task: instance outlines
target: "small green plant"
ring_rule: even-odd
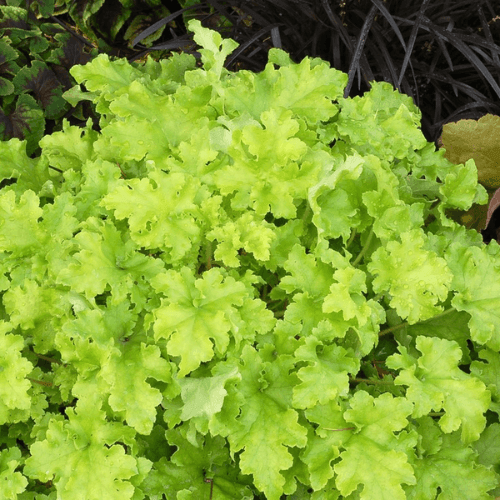
[[[500,440],[500,246],[446,218],[446,208],[465,208],[488,201],[473,160],[455,166],[426,141],[419,127],[420,113],[410,98],[377,81],[363,97],[342,98],[348,76],[319,59],[306,58],[296,65],[283,50],[271,49],[265,71],[229,73],[222,65],[237,44],[191,21],[189,25],[202,55],[202,69],[191,54],[175,54],[168,60],[134,65],[102,55],[70,72],[87,90],[75,89],[67,95],[73,104],[90,99],[101,116],[100,131],[68,125],[41,140],[41,157],[32,159],[25,154],[26,143],[15,139],[0,144],[0,175],[17,181],[0,190],[0,426],[0,486],[5,499],[117,500],[138,499],[333,499],[390,500],[443,498],[485,500],[499,493],[500,452],[491,444]]]

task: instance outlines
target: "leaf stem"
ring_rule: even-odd
[[[357,232],[355,228],[352,232],[350,237],[347,243],[345,248],[348,249],[349,247],[352,243],[357,234]]]
[[[355,260],[352,264],[355,268],[357,265],[361,260],[363,258],[369,247],[374,233],[373,232],[373,227],[372,227],[370,232],[365,243],[365,244]]]
[[[211,242],[209,239],[206,249],[207,267],[207,269],[211,269],[212,263],[211,264],[211,259],[212,247]]]
[[[410,326],[408,322],[404,322],[389,328],[383,330],[379,332],[379,337],[387,334],[394,331],[407,326]],[[420,324],[428,322],[444,316],[456,310],[453,308],[449,308],[442,313],[422,321],[415,323],[416,324]]]
[[[311,211],[311,207],[310,207],[309,203],[307,203],[306,208],[301,218],[304,222],[305,221]]]
[[[34,383],[44,386],[53,386],[53,384],[49,382],[44,381],[40,381],[29,377],[25,377],[29,380]]]
[[[392,381],[375,380],[369,379],[357,378],[353,378],[349,380],[352,382],[359,383],[363,383],[377,385],[392,385],[395,383]]]
[[[61,361],[42,355],[43,354],[33,353],[39,358],[49,362],[52,363],[62,364]]]

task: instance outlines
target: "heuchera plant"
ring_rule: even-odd
[[[420,113],[409,97],[401,95],[387,83],[376,83],[361,97],[342,99],[348,76],[319,59],[306,58],[296,65],[283,50],[271,49],[265,71],[229,73],[223,61],[238,45],[192,20],[189,25],[199,45],[203,67],[189,54],[174,54],[170,59],[139,65],[101,55],[85,66],[75,66],[70,73],[88,89],[70,92],[74,99],[91,99],[101,115],[100,132],[71,126],[41,139],[41,157],[30,159],[17,138],[0,144],[1,177],[18,180],[0,190],[1,321],[0,326],[0,488],[4,499],[96,500],[223,499],[489,499],[500,492],[500,248],[495,240],[485,246],[480,235],[446,218],[445,210],[488,201],[473,160],[454,166],[419,131]]]

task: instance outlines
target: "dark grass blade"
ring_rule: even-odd
[[[407,66],[410,61],[410,59],[415,41],[416,39],[419,26],[424,17],[424,13],[427,6],[430,0],[424,0],[421,6],[414,25],[410,36],[410,40],[405,55],[398,80],[398,87],[401,82]]]
[[[142,40],[155,32],[159,29],[164,25],[167,24],[176,18],[180,16],[183,12],[196,9],[203,6],[203,4],[198,4],[181,9],[162,19],[158,21],[145,30],[140,33],[132,42],[132,47],[133,47]]]

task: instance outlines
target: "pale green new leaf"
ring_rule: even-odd
[[[222,39],[221,35],[217,32],[204,28],[199,20],[190,20],[188,23],[188,29],[194,33],[193,39],[204,48],[199,50],[202,55],[203,66],[205,71],[214,73],[218,79],[223,72],[223,67],[226,57],[238,47],[238,43],[231,39]]]
[[[224,374],[211,377],[189,378],[180,378],[178,382],[181,388],[181,396],[184,403],[182,410],[181,417],[183,421],[187,421],[194,417],[204,417],[208,419],[214,414],[220,411],[227,393],[225,387],[226,381],[239,379],[238,369],[234,368],[231,372]]]
[[[415,484],[415,477],[406,455],[407,447],[416,444],[405,438],[405,432],[397,436],[393,433],[403,430],[408,424],[407,417],[411,414],[412,404],[402,398],[395,398],[386,393],[375,399],[364,391],[358,391],[350,401],[351,409],[344,412],[344,418],[358,429],[343,445],[345,449],[340,456],[341,461],[334,465],[337,487],[345,497],[357,489],[359,485],[364,485],[359,497],[362,500],[406,500],[403,485]]]
[[[368,266],[368,270],[376,276],[373,282],[373,288],[376,293],[383,292],[389,292],[391,296],[390,305],[395,308],[400,317],[407,320],[409,324],[428,319],[442,312],[442,306],[437,305],[438,301],[444,301],[447,297],[453,276],[445,260],[439,257],[433,252],[424,249],[425,236],[422,229],[401,233],[401,243],[393,240],[378,248],[372,255],[372,259]]]
[[[440,418],[439,424],[444,433],[449,433],[462,427],[461,439],[466,444],[476,441],[485,427],[486,421],[484,414],[488,409],[490,402],[490,393],[479,379],[464,372],[457,367],[462,355],[461,350],[455,342],[437,338],[419,336],[416,340],[416,347],[422,354],[418,359],[409,354],[406,348],[402,346],[398,348],[401,354],[395,354],[387,358],[386,363],[389,368],[402,370],[395,380],[395,385],[404,385],[408,386],[406,398],[414,404],[413,417],[418,418],[425,415],[431,411],[445,410],[445,415]]]
[[[323,312],[328,313],[333,311],[338,312],[342,312],[344,320],[349,320],[356,318],[358,325],[363,326],[367,322],[371,315],[372,311],[365,298],[366,288],[366,274],[361,270],[350,267],[334,271],[333,278],[338,282],[330,285],[330,292],[325,298],[323,305]]]

